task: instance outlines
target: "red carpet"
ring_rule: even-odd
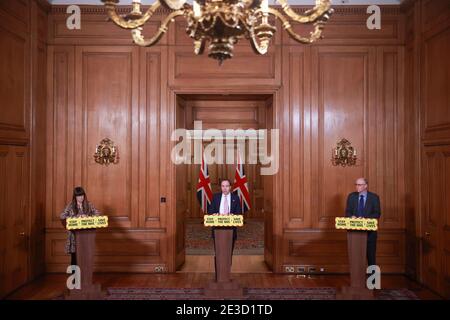
[[[107,288],[109,295],[107,300],[204,300],[208,298],[204,296],[202,288]],[[326,287],[324,288],[244,288],[244,295],[243,300],[336,300],[336,288]],[[376,300],[419,300],[413,292],[407,289],[384,289],[376,292]]]
[[[238,228],[237,235],[237,240],[235,246],[234,255],[260,255],[264,254],[264,221],[252,220],[247,220],[242,228]],[[203,226],[202,222],[186,222],[186,254],[193,255],[214,255],[213,241],[211,237],[211,229]]]

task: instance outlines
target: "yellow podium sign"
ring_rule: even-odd
[[[243,215],[225,215],[214,214],[210,215],[204,215],[204,226],[209,227],[239,227],[243,226]]]
[[[338,229],[353,230],[372,231],[376,231],[378,228],[378,223],[377,219],[361,218],[338,217],[336,217],[335,220],[335,228]]]
[[[108,226],[108,217],[106,216],[90,216],[86,217],[81,217],[67,218],[66,221],[66,226],[68,230],[86,229],[97,228],[104,228]]]

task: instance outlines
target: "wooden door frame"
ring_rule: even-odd
[[[16,174],[15,168],[11,169],[10,165],[16,166],[18,162],[12,162],[16,159],[11,158],[11,154],[16,156],[20,154],[23,159],[22,167],[24,171],[22,179],[18,180],[23,192],[19,194],[15,194],[17,197],[12,199],[21,201],[20,202],[19,214],[23,214],[23,224],[20,232],[24,232],[23,236],[18,236],[15,224],[9,229],[7,228],[8,220],[5,215],[5,228],[4,233],[12,232],[13,236],[21,239],[19,242],[19,246],[23,245],[23,248],[20,248],[18,254],[24,254],[22,267],[24,270],[22,274],[25,278],[21,279],[21,283],[12,288],[5,291],[0,291],[0,299],[6,297],[19,288],[32,280],[31,237],[31,223],[32,219],[30,202],[31,192],[30,184],[31,178],[30,174],[31,170],[30,153],[30,147],[27,143],[13,144],[0,143],[0,153],[6,154],[6,162],[7,160],[6,167],[12,170],[13,174]],[[5,214],[13,211],[8,205],[12,204],[7,200],[5,208],[6,209]],[[12,262],[5,261],[5,276],[8,276],[7,271],[9,271],[8,266]],[[7,259],[7,253],[9,252],[6,241],[4,251],[5,255],[5,259]],[[7,183],[10,183],[8,172],[6,172]],[[10,245],[14,246],[15,241],[11,241]],[[6,191],[6,196],[13,196]],[[5,234],[6,239],[10,234]],[[11,214],[10,219],[14,218]],[[11,192],[15,192],[14,188]]]
[[[167,119],[168,120],[167,131],[168,138],[176,127],[176,103],[177,95],[198,94],[213,95],[230,94],[272,95],[273,119],[273,128],[280,128],[281,106],[282,91],[280,86],[260,86],[248,87],[244,89],[241,87],[214,88],[205,86],[192,88],[186,87],[182,88],[176,87],[169,87],[167,100],[169,104]],[[169,261],[167,260],[168,272],[176,272],[176,189],[175,185],[176,179],[176,172],[175,165],[170,161],[167,168],[169,178],[167,184],[167,211],[168,215],[167,220],[168,246],[167,244]],[[281,211],[279,208],[279,201],[276,190],[279,190],[280,174],[275,174],[273,178],[273,208],[272,223],[273,227],[272,232],[273,235],[280,234],[282,228],[281,219],[277,219],[277,216],[281,217]],[[274,236],[273,239],[272,265],[272,271],[275,272],[279,269],[278,257],[281,252],[281,241],[277,241],[278,237]],[[167,150],[170,152],[175,143],[169,140],[167,142]],[[280,153],[279,163],[282,164],[282,156]]]
[[[433,199],[429,196],[431,192],[431,179],[439,179],[437,189],[444,190],[445,176],[439,176],[438,177],[429,174],[428,168],[430,161],[427,156],[427,153],[434,153],[439,157],[437,161],[440,162],[441,170],[444,169],[444,155],[447,151],[448,145],[443,145],[432,143],[424,143],[421,152],[420,193],[420,202],[421,208],[419,232],[420,243],[419,250],[419,258],[420,282],[431,291],[445,298],[445,274],[443,257],[445,248],[444,247],[445,217],[438,212],[436,224],[431,230],[427,220],[431,210],[431,203]],[[428,258],[425,252],[430,238],[425,233],[430,231],[432,232],[431,236],[436,238],[435,247],[437,259],[436,262],[436,280],[434,284],[428,277],[426,264]],[[442,197],[445,195],[443,191]]]

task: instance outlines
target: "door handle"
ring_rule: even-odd
[[[19,235],[21,236],[25,236],[25,232],[20,232]]]
[[[426,237],[427,236],[430,236],[432,234],[429,232],[425,232]]]

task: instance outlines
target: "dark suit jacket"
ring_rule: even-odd
[[[213,195],[213,198],[209,207],[208,208],[208,213],[210,214],[219,213],[221,200],[222,198],[222,193],[217,193]],[[240,211],[242,211],[240,203],[239,198],[236,194],[232,193],[230,193],[231,197],[231,204],[230,213],[233,214],[239,214],[243,213]]]
[[[368,218],[374,218],[379,219],[381,215],[380,200],[377,194],[371,192],[367,192],[367,197],[363,213],[363,217]],[[347,200],[346,213],[346,217],[356,216],[358,207],[359,197],[359,192],[354,192],[349,195]]]
[[[211,214],[215,214],[220,212],[220,204],[222,197],[222,193],[216,193],[215,195],[214,193],[211,203],[208,207],[208,213]],[[239,198],[236,194],[232,193],[230,193],[231,197],[230,213],[233,214],[242,214],[242,211],[240,203]],[[233,238],[236,239],[237,237],[236,227],[232,227],[233,231]],[[213,226],[212,231],[212,235],[214,239],[214,230],[215,228]]]
[[[363,213],[363,218],[374,218],[379,219],[381,215],[380,199],[378,195],[374,193],[367,191],[367,197]],[[349,195],[347,200],[346,213],[346,217],[356,216],[358,207],[359,197],[359,192],[354,192]],[[368,232],[368,241],[376,241],[377,235],[376,231]]]

